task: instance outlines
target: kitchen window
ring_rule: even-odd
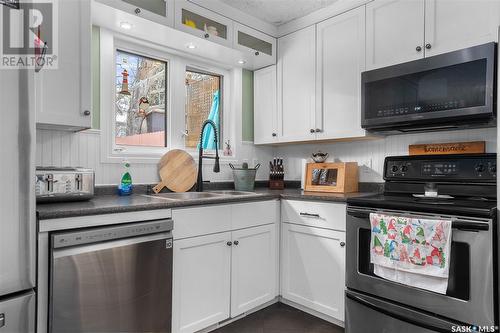
[[[191,59],[180,52],[156,45],[147,45],[139,40],[135,41],[129,38],[119,38],[112,32],[100,29],[100,92],[101,158],[102,162],[121,163],[126,159],[132,163],[157,164],[159,158],[171,149],[186,149],[196,158],[201,126],[205,120],[209,119],[215,122],[218,130],[220,156],[233,157],[235,149],[227,149],[224,155],[224,140],[231,144],[237,135],[236,118],[231,109],[238,109],[239,105],[232,101],[233,77],[239,73],[230,69],[216,66],[212,63]],[[209,154],[214,153],[214,130],[207,125],[204,135],[204,150]]]
[[[218,137],[222,143],[223,136],[221,122],[223,118],[222,111],[222,90],[223,76],[204,72],[193,69],[187,69],[185,77],[186,96],[185,115],[186,132],[185,141],[185,147],[188,149],[197,149],[199,143],[201,127],[204,121],[211,120],[216,124]],[[215,134],[211,126],[207,126],[204,133],[203,148],[206,150],[215,150],[214,137]]]
[[[115,145],[122,146],[136,146],[165,147],[167,143],[166,134],[167,116],[166,112],[167,98],[167,73],[168,67],[167,62],[124,51],[116,50],[115,83]]]

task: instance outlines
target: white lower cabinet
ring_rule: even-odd
[[[277,296],[278,262],[277,263],[278,251],[278,242],[276,228],[276,224],[271,224],[262,226],[234,231],[232,235],[233,242],[232,253],[231,282],[231,317],[235,317],[256,307],[272,300]]]
[[[231,238],[231,232],[226,232],[215,234],[190,238],[174,241],[173,294],[172,332],[194,332],[219,322],[228,318],[230,313],[230,305],[231,247],[227,245]]]
[[[341,321],[344,321],[344,297],[345,275],[345,232],[330,230],[319,228],[283,223],[282,227],[281,272],[281,293],[283,298]]]
[[[278,296],[279,268],[278,260],[279,244],[277,231],[279,218],[279,201],[274,200],[230,205],[222,205],[180,209],[173,211],[174,227],[172,333],[192,333],[209,327],[227,319],[233,318],[270,301]],[[208,234],[206,223],[210,224],[215,233]]]

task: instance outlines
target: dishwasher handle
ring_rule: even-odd
[[[173,245],[173,240],[172,235],[169,231],[165,233],[159,233],[129,238],[119,239],[97,243],[89,243],[81,245],[63,248],[54,249],[51,251],[53,260],[61,258],[73,256],[81,254],[102,251],[117,248],[136,245],[141,243],[163,241],[164,243],[163,248],[167,251],[172,251]]]
[[[149,235],[154,234],[171,232],[173,228],[173,223],[172,219],[159,219],[161,220],[156,220],[134,223],[130,223],[112,226],[89,228],[76,231],[72,231],[60,232],[51,234],[51,245],[52,249],[58,249],[63,248],[110,241]]]

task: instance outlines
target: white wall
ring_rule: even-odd
[[[353,161],[359,162],[360,170],[360,182],[384,182],[382,177],[384,160],[385,156],[398,155],[408,155],[408,144],[431,143],[440,143],[464,141],[486,141],[486,148],[487,152],[496,152],[497,136],[496,128],[488,128],[486,129],[481,129],[415,134],[389,136],[381,139],[365,141],[334,143],[312,144],[293,145],[281,146],[276,149],[275,153],[284,158],[287,180],[301,180],[301,159],[309,158],[312,153],[318,150],[329,153],[329,160],[333,159],[344,162]]]
[[[118,163],[105,163],[101,162],[100,132],[95,130],[85,131],[77,133],[37,129],[36,160],[36,166],[79,166],[93,168],[96,173],[96,184],[116,184],[121,180],[122,165]],[[256,147],[250,143],[243,143],[239,148],[237,160],[232,163],[241,163],[245,160],[252,164],[254,158],[265,166],[272,157],[272,147]],[[155,183],[159,181],[158,173],[156,164],[132,163],[131,168],[133,183]],[[232,181],[232,174],[228,164],[221,162],[221,172],[217,174],[212,171],[213,165],[211,161],[205,159],[203,174],[204,180],[215,181]],[[266,168],[260,168],[256,178],[264,181],[268,177]]]

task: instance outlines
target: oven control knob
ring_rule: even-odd
[[[492,164],[489,169],[490,173],[496,173],[496,164]]]
[[[400,168],[396,165],[394,165],[391,167],[391,171],[394,173],[396,173],[399,169]]]
[[[483,164],[479,164],[475,166],[475,170],[479,173],[481,173],[485,171],[485,166]]]
[[[401,166],[401,170],[403,173],[408,171],[408,167],[406,165],[402,165],[404,166]]]

